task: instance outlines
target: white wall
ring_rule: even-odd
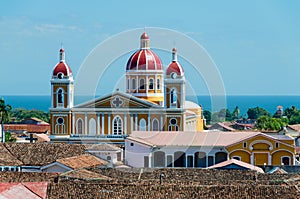
[[[132,167],[144,167],[144,156],[149,156],[151,152],[151,148],[148,146],[140,144],[136,142],[133,142],[129,140],[125,139],[125,164],[126,164]],[[133,146],[131,146],[131,143],[133,143]],[[149,161],[151,161],[150,159],[149,157]]]

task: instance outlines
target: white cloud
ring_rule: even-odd
[[[37,30],[37,31],[45,33],[50,32],[59,32],[68,30],[75,31],[82,31],[81,29],[76,26],[69,26],[61,24],[39,24],[34,26],[35,30]]]

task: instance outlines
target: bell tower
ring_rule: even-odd
[[[54,68],[51,79],[51,105],[50,112],[51,130],[51,134],[50,138],[60,135],[71,135],[71,109],[74,103],[74,83],[72,71],[68,65],[65,60],[65,52],[62,47],[59,51],[59,62]]]

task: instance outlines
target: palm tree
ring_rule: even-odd
[[[4,99],[0,99],[0,118],[1,128],[2,142],[5,142],[5,135],[4,126],[4,122],[8,122],[9,120],[10,115],[11,107],[10,105],[6,105]]]

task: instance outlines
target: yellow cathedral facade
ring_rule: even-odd
[[[184,69],[178,61],[176,48],[172,48],[172,60],[165,70],[159,57],[150,48],[150,40],[147,33],[143,33],[140,38],[140,48],[133,53],[128,60],[126,67],[126,91],[123,92],[118,90],[110,94],[102,96],[87,102],[74,106],[74,83],[73,74],[70,66],[65,62],[65,51],[61,48],[59,52],[59,62],[54,68],[51,80],[51,95],[52,101],[50,110],[51,130],[50,138],[52,142],[87,143],[92,143],[109,142],[119,144],[123,144],[126,137],[130,135],[132,131],[203,131],[203,123],[202,108],[194,102],[186,101],[186,93]]]

